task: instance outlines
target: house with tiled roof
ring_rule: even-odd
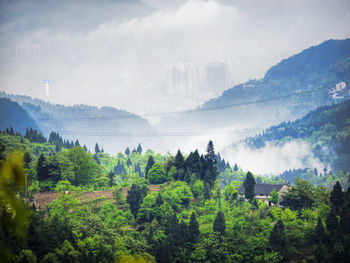
[[[281,197],[287,192],[288,192],[289,187],[287,185],[283,184],[255,184],[254,190],[255,192],[255,197],[256,199],[264,201],[266,204],[271,205],[269,201],[270,195],[273,189],[275,189],[279,196],[279,200],[281,200]],[[238,192],[240,195],[244,195],[244,186],[243,184],[239,187]]]

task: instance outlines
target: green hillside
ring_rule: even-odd
[[[264,147],[266,142],[269,141],[279,144],[292,140],[301,140],[309,142],[313,149],[314,154],[323,162],[331,165],[331,169],[335,171],[342,170],[349,172],[350,168],[350,100],[338,104],[334,104],[320,107],[306,115],[302,118],[292,122],[283,123],[273,126],[266,130],[261,135],[251,138],[247,138],[246,141],[250,146],[257,148]]]
[[[101,146],[96,145],[94,154],[79,145],[79,141],[69,142],[53,131],[47,140],[35,130],[27,130],[25,137],[4,131],[0,135],[0,176],[1,211],[0,256],[4,262],[201,262],[298,262],[322,259],[328,262],[341,262],[348,256],[350,235],[346,224],[350,209],[349,191],[342,193],[342,187],[337,183],[332,192],[321,186],[315,186],[305,180],[295,179],[294,184],[282,198],[271,192],[270,204],[284,203],[285,207],[271,206],[252,195],[238,196],[238,188],[244,182],[246,189],[253,189],[255,183],[283,183],[284,179],[273,177],[260,177],[243,171],[236,164],[232,167],[216,153],[213,144],[209,142],[205,154],[201,155],[196,150],[185,156],[180,151],[174,156],[156,154],[150,150],[144,151],[140,145],[132,151],[128,148],[114,157],[102,152]],[[33,199],[36,192],[47,190],[58,196],[46,207],[28,208],[26,204]],[[115,199],[111,201],[104,198],[85,200],[83,191],[94,192],[107,189],[114,190]],[[158,191],[150,191],[150,184],[159,184]],[[126,197],[121,190],[124,186],[129,186]],[[329,173],[327,183],[331,183],[335,176]],[[16,214],[7,207],[15,207]],[[347,187],[349,182],[343,182],[343,187]]]
[[[289,109],[296,114],[305,114],[317,106],[332,103],[334,99],[331,92],[337,83],[344,82],[346,86],[345,90],[349,91],[350,71],[350,38],[343,40],[329,40],[322,43],[304,50],[300,53],[285,59],[268,70],[263,79],[250,81],[244,84],[240,84],[226,91],[219,97],[211,100],[203,105],[203,108],[217,107],[245,101],[254,101],[266,99],[273,97],[283,97],[285,94],[288,97],[279,99],[278,104]],[[270,102],[266,102],[259,105],[262,107]],[[347,92],[341,96],[349,96]]]
[[[40,129],[39,128],[37,124],[24,108],[23,108],[17,103],[5,98],[0,98],[0,130],[4,130],[4,129],[12,127],[15,131],[19,131],[24,135],[26,128]]]

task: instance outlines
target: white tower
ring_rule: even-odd
[[[47,96],[49,96],[49,80],[44,80],[45,94]]]

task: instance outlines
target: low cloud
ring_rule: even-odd
[[[293,140],[282,145],[275,145],[271,142],[267,142],[265,147],[258,149],[250,149],[245,143],[241,143],[232,147],[232,146],[225,148],[222,154],[231,164],[236,163],[245,170],[249,170],[255,173],[263,175],[268,175],[272,174],[277,175],[286,170],[293,169],[316,168],[321,172],[325,166],[313,155],[310,145],[306,142]]]

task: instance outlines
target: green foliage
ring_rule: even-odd
[[[100,162],[99,166],[91,155],[78,146],[67,150],[63,143],[59,153],[54,151],[55,142],[61,140],[52,134],[52,145],[44,143],[31,143],[26,139],[22,140],[32,160],[27,161],[21,160],[26,166],[25,172],[29,176],[26,192],[15,196],[31,196],[41,188],[54,189],[58,198],[46,208],[32,212],[32,220],[29,225],[26,237],[18,242],[14,235],[0,230],[1,243],[7,245],[14,256],[11,261],[28,260],[35,257],[39,262],[156,262],[257,262],[301,262],[314,260],[340,262],[347,257],[350,246],[350,228],[349,224],[350,194],[341,192],[341,185],[346,185],[348,178],[347,174],[327,175],[335,177],[324,182],[325,186],[343,177],[330,193],[325,187],[316,187],[304,180],[296,179],[283,201],[284,209],[274,206],[270,207],[260,201],[249,202],[242,198],[238,198],[237,189],[247,177],[243,170],[232,171],[220,162],[221,171],[217,180],[212,181],[216,175],[212,173],[218,159],[211,144],[205,156],[200,157],[197,151],[191,153],[178,162],[179,172],[176,168],[174,156],[156,154],[149,150],[145,154],[133,152],[127,156],[120,152],[115,158],[101,152],[96,155]],[[102,198],[87,200],[83,191],[99,189],[108,185],[113,185],[115,200],[109,200]],[[20,143],[20,136],[0,134],[1,143],[5,143],[3,158]],[[153,167],[160,168],[161,176],[168,183],[155,187],[150,187],[153,192],[147,190],[146,182],[154,183]],[[139,177],[140,173],[135,170],[136,165],[143,171],[151,155],[155,163],[149,170],[148,180]],[[36,169],[41,152],[43,154],[42,167],[46,168],[45,180],[38,181]],[[261,183],[280,183],[279,178],[254,176]],[[121,174],[114,174],[113,169],[118,165],[126,170]],[[76,182],[76,174],[84,174],[83,181]],[[89,168],[96,169],[85,178]],[[127,198],[123,194],[130,185]],[[126,165],[129,158],[132,165]],[[337,200],[342,197],[341,205]],[[76,169],[79,164],[83,169]]]
[[[249,171],[246,176],[246,178],[243,184],[244,188],[244,190],[245,198],[249,199],[251,201],[253,200],[255,196],[255,192],[254,188],[256,183],[254,178],[252,174]]]
[[[98,165],[94,160],[91,154],[86,152],[83,148],[77,146],[67,151],[67,158],[71,161],[74,174],[74,178],[73,178],[72,182],[75,186],[80,185],[88,185],[97,182],[99,178],[103,177],[102,171]]]
[[[290,207],[291,209],[298,210],[304,208],[311,208],[314,201],[313,193],[314,187],[308,181],[297,178],[295,181],[295,185],[294,185],[289,189],[288,193],[285,194],[283,198],[285,205]]]
[[[165,182],[167,178],[166,175],[166,173],[163,166],[161,164],[157,163],[155,163],[149,171],[148,170],[147,177],[151,184],[160,184]]]
[[[271,197],[269,199],[270,202],[274,204],[277,204],[279,201],[279,197],[278,193],[275,188],[271,191],[270,195]]]
[[[337,181],[333,188],[333,189],[331,192],[330,200],[333,208],[336,212],[338,215],[344,201],[343,198],[343,194],[342,189],[340,185],[339,181]]]
[[[223,193],[224,195],[225,200],[228,201],[237,199],[238,195],[238,189],[242,183],[238,181],[231,181],[225,188]]]
[[[274,225],[274,226],[271,232],[269,240],[272,249],[278,252],[282,252],[285,247],[286,240],[285,233],[284,225],[282,221],[283,220],[278,220]]]
[[[152,168],[155,163],[153,157],[154,156],[149,156],[145,170],[145,177],[147,178],[149,170]]]
[[[145,196],[147,195],[148,190],[146,186],[142,186],[133,184],[128,192],[128,194],[126,200],[129,204],[130,206],[130,210],[134,217],[136,218],[138,212]]]
[[[199,225],[197,221],[196,216],[194,212],[192,212],[189,225],[189,238],[190,242],[194,244],[195,243],[198,241],[200,234]]]
[[[196,180],[194,184],[191,185],[191,188],[193,195],[194,198],[199,198],[203,196],[204,186],[204,184],[202,180]]]
[[[220,211],[219,211],[216,216],[216,217],[214,221],[213,228],[214,232],[217,232],[221,234],[222,236],[225,232],[226,226],[224,214]]]
[[[0,206],[1,210],[0,214],[1,220],[0,222],[1,226],[1,233],[4,231],[11,233],[17,237],[24,237],[26,228],[29,222],[30,216],[29,212],[18,195],[20,193],[24,191],[26,186],[26,179],[22,161],[23,157],[19,152],[15,152],[1,165],[0,170]],[[0,244],[0,258],[5,260],[9,258],[9,253],[7,245],[1,237]],[[26,251],[22,253],[28,254]]]

